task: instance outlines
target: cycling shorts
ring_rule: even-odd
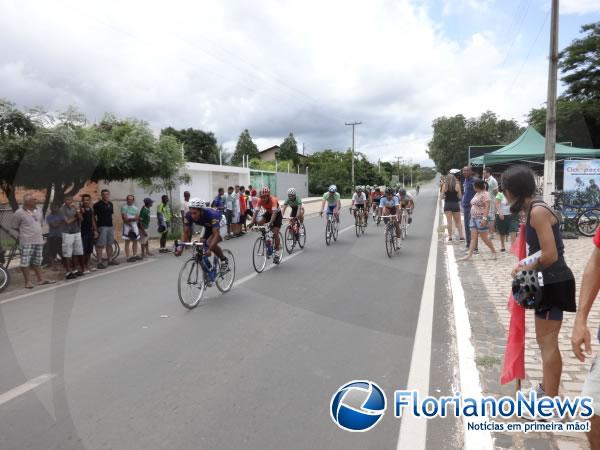
[[[337,205],[333,204],[335,205],[327,205],[327,214],[332,214],[334,213],[334,209],[335,209]]]
[[[356,204],[353,206],[357,209],[363,209],[365,208],[365,204]]]
[[[273,223],[273,227],[280,228],[281,228],[282,224],[282,215],[280,210],[276,211],[276,216]],[[264,212],[263,217],[265,224],[270,222],[272,217],[273,212],[269,210]]]

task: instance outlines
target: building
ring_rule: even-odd
[[[275,145],[259,152],[259,158],[263,161],[274,161],[279,159],[279,154],[280,146]],[[301,164],[307,157],[306,155],[298,153],[298,156]]]

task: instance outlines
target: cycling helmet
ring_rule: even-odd
[[[207,207],[206,202],[203,200],[199,198],[191,198],[189,202],[189,208],[203,209]]]
[[[267,185],[260,190],[260,196],[263,196],[270,195],[270,189]]]
[[[406,189],[402,188],[401,187],[398,191],[398,194],[404,196],[408,193],[407,192]]]
[[[522,269],[515,277],[512,284],[512,294],[515,301],[525,309],[536,309],[540,304],[542,300],[542,290],[543,282],[540,284],[541,273],[531,270],[526,271]]]
[[[329,186],[328,190],[330,193],[334,193],[337,192],[337,188],[335,184],[334,186],[333,184]]]
[[[385,194],[388,195],[393,195],[394,193],[394,189],[393,189],[389,187],[387,189],[386,187]]]
[[[361,186],[357,186],[356,190],[357,192],[361,192],[363,191],[363,187]]]
[[[296,189],[292,187],[293,188],[289,188],[287,192],[288,196],[296,196]]]

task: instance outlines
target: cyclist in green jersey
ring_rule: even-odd
[[[293,188],[288,189],[288,198],[283,204],[282,212],[282,216],[284,216],[288,206],[291,210],[290,217],[296,217],[300,223],[303,223],[304,215],[304,209],[302,199],[301,197],[297,195],[296,189],[292,187]]]
[[[340,195],[337,191],[337,187],[335,185],[331,185],[326,193],[323,194],[323,198],[321,207],[320,216],[322,216],[325,205],[327,202],[327,214],[333,214],[339,223],[339,212],[341,208],[341,204]]]

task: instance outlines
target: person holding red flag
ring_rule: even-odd
[[[522,270],[541,272],[543,279],[542,295],[541,300],[535,311],[535,323],[536,339],[541,352],[543,379],[536,389],[539,398],[545,396],[553,397],[558,395],[562,369],[562,359],[558,342],[564,311],[576,312],[575,291],[575,282],[574,277],[564,258],[564,246],[559,226],[559,220],[550,207],[541,200],[535,198],[536,187],[534,173],[527,166],[517,165],[509,168],[502,174],[502,184],[513,214],[524,213],[526,217],[525,230],[525,239],[529,248],[529,257],[541,251],[540,257],[526,265],[518,264],[513,270],[513,277]]]

